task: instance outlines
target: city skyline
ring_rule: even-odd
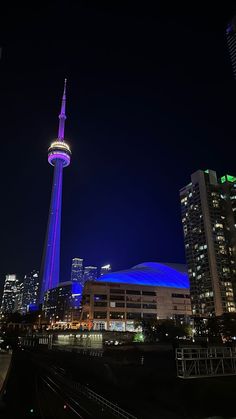
[[[6,221],[3,231],[2,248],[3,259],[0,275],[2,284],[6,272],[23,273],[40,265],[50,193],[51,172],[44,159],[48,141],[54,137],[55,124],[61,81],[66,75],[70,79],[69,93],[71,98],[69,106],[70,124],[68,131],[73,153],[73,168],[67,174],[63,210],[62,278],[70,278],[71,257],[77,254],[99,267],[104,261],[102,255],[106,255],[115,270],[131,266],[146,260],[185,262],[178,191],[187,181],[190,173],[198,169],[214,168],[221,175],[228,172],[236,175],[233,153],[222,147],[222,141],[234,148],[234,93],[235,85],[224,31],[233,15],[231,5],[223,14],[218,10],[216,20],[209,19],[210,13],[203,17],[189,15],[193,32],[189,32],[189,20],[183,15],[177,23],[165,12],[152,16],[147,12],[142,18],[141,9],[132,17],[128,8],[118,20],[111,8],[99,13],[95,6],[89,16],[86,7],[79,8],[80,36],[84,43],[80,44],[73,68],[66,64],[73,54],[67,42],[73,38],[72,30],[65,35],[65,40],[53,38],[53,57],[35,32],[31,34],[39,50],[28,58],[30,43],[26,41],[27,28],[21,20],[19,39],[13,39],[7,29],[1,58],[3,110],[3,152],[6,157],[1,168],[3,179],[7,173],[8,182],[2,186],[8,203],[1,208],[1,219]],[[104,24],[104,31],[99,32],[97,43],[82,31],[86,24],[96,21],[98,14]],[[174,32],[177,38],[179,59],[176,64],[173,41]],[[51,8],[46,19],[46,34],[51,32]],[[144,26],[144,49],[139,32],[140,18]],[[115,34],[121,17],[124,29],[118,38]],[[54,62],[60,50],[63,57],[59,67]],[[137,42],[129,33],[130,23],[134,26]],[[189,144],[190,139],[196,145],[194,154]],[[14,64],[16,60],[22,63],[16,72]],[[130,48],[134,48],[132,60],[128,59]],[[111,42],[106,37],[107,29],[111,30]],[[171,48],[173,56],[169,59],[166,53]],[[26,72],[30,65],[33,71],[30,75]],[[63,11],[59,7],[57,13],[60,17]],[[24,159],[17,158],[23,150]],[[215,153],[207,153],[214,146]],[[74,52],[75,41],[70,45]],[[23,59],[19,60],[18,48]],[[160,36],[165,31],[166,39]],[[196,41],[200,46],[196,51]]]
[[[5,283],[7,278],[12,276],[16,277],[19,284],[19,287],[23,287],[22,290],[19,290],[22,300],[19,305],[19,311],[26,312],[26,306],[29,304],[35,305],[38,300],[40,275],[38,270],[33,269],[31,272],[23,275],[19,275],[19,273],[11,272],[5,273],[4,278],[3,285],[0,281],[0,309],[3,296]],[[111,272],[111,265],[109,264],[97,267],[90,265],[85,266],[83,263],[85,259],[74,257],[71,264],[71,271],[70,278],[65,278],[59,283],[71,282],[76,282],[84,286],[84,281],[89,280],[96,279],[106,274]],[[91,278],[89,274],[90,268],[95,269],[95,277],[93,271],[91,276]],[[36,289],[33,288],[36,286]]]
[[[229,418],[235,416],[234,385],[236,381],[236,165],[235,161],[236,25],[236,2],[217,3],[143,2],[52,1],[46,2],[8,3],[2,8],[1,42],[0,47],[1,166],[0,317],[0,417],[6,419],[31,417],[57,419],[88,418],[171,419]]]

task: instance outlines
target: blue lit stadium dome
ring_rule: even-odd
[[[97,280],[104,282],[121,283],[127,283],[136,285],[159,286],[163,287],[180,288],[189,288],[189,280],[187,272],[186,266],[182,264],[178,264],[149,262],[144,262],[146,263],[139,264],[128,270],[113,272],[104,275]]]

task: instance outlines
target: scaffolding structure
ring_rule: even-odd
[[[236,375],[236,347],[213,347],[205,348],[187,347],[182,348],[176,348],[176,355],[177,377],[186,379],[193,378],[214,377],[221,376]]]

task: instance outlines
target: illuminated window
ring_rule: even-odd
[[[99,318],[103,319],[107,317],[107,312],[103,312],[95,311],[94,314],[94,318],[97,319],[101,319]]]
[[[111,312],[110,314],[110,318],[115,319],[123,319],[124,317],[124,312]]]

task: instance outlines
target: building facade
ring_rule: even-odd
[[[191,182],[185,187],[180,190],[182,221],[184,236],[186,258],[190,283],[191,298],[193,314],[198,316],[221,315],[228,312],[235,312],[236,278],[236,178],[230,175],[226,175],[218,179],[215,171],[209,170],[203,171],[199,170],[191,176]]]
[[[64,131],[66,116],[65,110],[66,108],[66,81],[65,79],[64,89],[59,117],[59,121],[58,138],[50,146],[48,150],[48,163],[54,167],[54,173],[48,222],[41,269],[40,276],[40,282],[39,303],[43,303],[44,295],[46,291],[57,286],[59,282],[60,264],[60,243],[61,221],[62,189],[63,169],[70,164],[71,152],[69,145],[64,141]]]
[[[84,284],[88,281],[95,281],[97,279],[98,275],[98,268],[95,266],[85,266],[84,269]]]
[[[58,286],[46,291],[44,298],[43,309],[44,315],[47,320],[52,324],[58,324],[63,323],[68,324],[72,322],[75,318],[78,318],[78,314],[80,307],[81,294],[82,290],[81,286],[75,282],[68,281],[63,283],[59,283]]]
[[[11,313],[15,312],[19,310],[20,298],[20,283],[18,279],[17,278],[16,274],[8,274],[10,275],[6,275],[3,292],[1,307],[1,312],[4,313]]]
[[[25,313],[30,310],[30,307],[34,306],[37,304],[39,289],[39,271],[35,270],[34,270],[28,274],[25,275],[24,278],[23,282],[21,284],[22,289],[21,294],[21,302],[20,306],[21,308],[21,312]]]
[[[84,282],[83,273],[83,259],[79,258],[73,258],[72,260],[71,277],[71,281],[73,282],[78,282],[82,287]]]
[[[188,277],[184,267],[179,265],[169,265],[154,263],[146,263],[125,271],[115,272],[105,275],[96,281],[90,281],[85,284],[84,289],[82,302],[81,323],[86,324],[96,330],[127,331],[135,331],[140,325],[142,320],[153,319],[177,319],[185,321],[191,314],[191,308]]]

